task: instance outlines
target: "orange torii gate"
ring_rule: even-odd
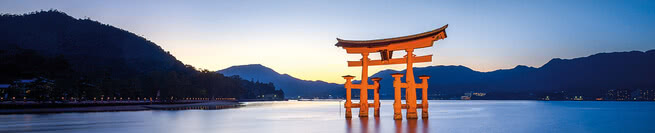
[[[346,118],[352,117],[351,108],[360,108],[359,117],[368,117],[368,107],[374,107],[375,113],[375,117],[379,117],[379,82],[382,78],[372,78],[373,84],[368,84],[368,66],[378,65],[407,64],[405,84],[401,82],[402,73],[391,74],[394,79],[393,87],[394,85],[394,119],[402,119],[401,109],[407,109],[407,119],[417,119],[418,117],[416,110],[422,108],[422,118],[428,118],[428,109],[427,90],[428,86],[427,81],[430,77],[424,75],[418,77],[423,81],[420,83],[415,83],[413,71],[413,63],[432,62],[432,55],[418,56],[413,54],[414,49],[430,47],[433,45],[433,42],[447,37],[445,30],[448,25],[442,27],[431,31],[418,34],[400,37],[374,40],[344,40],[337,38],[338,42],[336,46],[344,48],[348,54],[361,54],[363,58],[359,61],[348,61],[348,67],[362,66],[362,76],[360,84],[354,84],[350,81],[355,77],[349,75],[343,76],[346,81],[345,85],[346,91],[346,100],[345,104],[346,112]],[[360,103],[351,103],[351,89],[360,89]],[[393,58],[392,55],[395,50],[404,50],[408,54],[401,58]],[[373,53],[378,51],[381,56],[381,60],[370,60],[368,57],[369,53]],[[417,105],[416,91],[417,87],[422,89],[422,103]],[[369,105],[367,90],[374,89],[374,103]],[[406,88],[406,104],[401,104],[401,88]]]

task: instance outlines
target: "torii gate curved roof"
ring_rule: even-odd
[[[421,39],[427,37],[434,36],[438,37],[433,40],[436,40],[443,39],[447,37],[445,31],[445,30],[448,26],[449,25],[445,25],[440,28],[430,31],[412,35],[399,37],[382,39],[372,40],[345,40],[338,38],[337,37],[338,42],[334,45],[340,47],[348,47],[352,48],[361,47],[381,47],[389,45],[393,43],[399,43],[411,41]],[[437,36],[435,35],[442,34],[444,35],[442,36]]]

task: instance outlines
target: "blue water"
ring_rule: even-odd
[[[120,132],[146,133],[161,132],[226,132],[233,133],[272,132],[324,132],[328,133],[337,132],[493,132],[497,133],[518,132],[550,133],[559,132],[574,132],[578,133],[593,132],[645,132],[655,132],[655,102],[603,102],[581,101],[449,101],[430,101],[430,119],[406,120],[398,121],[392,120],[393,112],[391,105],[392,101],[382,101],[381,115],[377,120],[374,116],[362,120],[356,116],[358,109],[352,109],[355,116],[351,119],[344,119],[343,102],[332,101],[328,102],[300,102],[296,101],[278,102],[248,102],[245,107],[219,110],[144,111],[128,112],[70,113],[46,114],[0,115],[0,132],[74,132],[87,133]]]

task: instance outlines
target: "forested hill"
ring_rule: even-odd
[[[54,11],[44,11],[21,15],[4,15],[0,17],[0,28],[3,29],[0,33],[0,39],[2,49],[13,49],[17,48],[33,50],[44,56],[49,57],[62,56],[67,59],[75,70],[83,73],[94,72],[101,70],[111,71],[113,76],[124,77],[131,77],[135,74],[142,74],[149,71],[160,70],[185,70],[184,64],[157,45],[150,41],[133,33],[108,25],[95,21],[87,19],[76,19],[62,12]]]
[[[254,83],[235,77],[228,77],[204,70],[198,70],[190,65],[186,65],[154,43],[133,33],[112,26],[88,19],[77,19],[59,11],[51,10],[30,13],[21,15],[6,14],[0,15],[0,57],[2,61],[0,65],[0,84],[6,84],[21,79],[27,79],[40,78],[52,80],[59,91],[65,91],[61,95],[84,97],[97,96],[155,96],[159,90],[162,96],[189,97],[243,97],[254,96],[262,94],[247,94],[252,92],[282,94],[265,83]],[[250,89],[262,89],[267,91],[259,90],[255,91]]]

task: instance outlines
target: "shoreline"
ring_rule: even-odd
[[[183,103],[179,104],[146,104],[124,105],[104,105],[100,104],[88,106],[61,107],[43,108],[24,108],[4,109],[0,109],[0,115],[23,114],[37,114],[60,113],[89,112],[108,112],[131,111],[160,110],[174,110],[197,109],[220,109],[238,107],[242,104],[236,101],[206,101],[204,102]]]

